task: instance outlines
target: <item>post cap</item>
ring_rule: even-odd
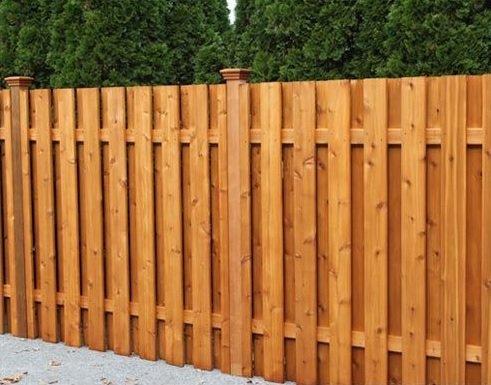
[[[251,71],[247,69],[239,68],[227,68],[229,69],[224,69],[220,71],[221,76],[222,75],[223,79],[227,81],[232,80],[242,80],[247,81],[249,77]]]
[[[30,86],[34,80],[32,77],[24,76],[11,76],[13,77],[8,77],[4,79],[8,86],[11,87],[26,87],[26,88]]]

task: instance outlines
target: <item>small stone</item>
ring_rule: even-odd
[[[11,376],[8,376],[0,379],[0,385],[5,385],[12,384],[20,382],[23,378],[25,376],[29,373],[27,372],[23,372],[21,373],[17,373]]]

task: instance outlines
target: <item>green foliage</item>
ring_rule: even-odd
[[[171,56],[168,48],[164,41],[166,32],[160,20],[167,10],[163,2],[122,0],[118,1],[95,0],[88,2],[81,0],[71,0],[66,2],[61,12],[54,14],[51,24],[51,49],[48,58],[48,62],[54,70],[50,84],[55,87],[71,86],[122,85],[141,83],[164,83],[170,81]],[[83,24],[83,28],[77,27]]]
[[[388,50],[384,48],[384,43],[387,37],[385,27],[391,6],[398,0],[357,0],[353,11],[357,15],[358,25],[353,37],[352,58],[346,65],[345,70],[345,75],[349,77],[359,78],[364,77],[374,77],[380,74],[379,69],[384,66]]]
[[[2,0],[0,3],[0,76],[2,79],[8,76],[15,75],[35,76],[40,84],[47,84],[51,71],[46,62],[46,57],[48,50],[49,39],[46,25],[47,26],[50,14],[49,7],[46,7],[43,0]]]
[[[225,36],[231,35],[226,0],[1,0],[0,5],[0,73],[3,77],[14,74],[35,76],[38,86],[68,87],[149,84],[190,83],[197,81],[218,81],[217,77],[209,77],[226,61]]]
[[[238,0],[237,11],[234,63],[239,66],[252,68],[252,81],[296,80],[360,77],[426,75],[454,73],[482,73],[491,71],[491,5],[483,0],[321,0]]]
[[[384,46],[388,53],[386,65],[379,67],[379,74],[396,76],[401,75],[476,73],[489,71],[491,67],[491,7],[483,0],[401,0],[396,2],[390,11],[386,27],[387,37]]]
[[[71,87],[146,84],[160,84],[213,83],[221,81],[219,70],[229,66],[250,67],[253,81],[296,80],[385,76],[401,76],[491,72],[491,2],[483,0],[238,0],[235,25],[230,27],[226,0],[0,0],[0,77],[14,74],[35,76],[38,86]]]

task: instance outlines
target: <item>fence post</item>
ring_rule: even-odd
[[[227,98],[227,128],[226,132],[227,170],[228,243],[229,272],[230,346],[230,370],[233,375],[252,376],[252,342],[251,321],[252,317],[251,248],[250,180],[249,175],[250,166],[249,153],[249,90],[246,84],[251,71],[244,69],[225,69],[220,71],[223,78],[226,82]]]
[[[26,292],[24,230],[24,194],[23,187],[22,149],[21,126],[23,109],[21,105],[24,102],[20,99],[27,97],[27,90],[34,79],[27,77],[9,77],[4,80],[10,88],[10,118],[5,122],[6,134],[5,146],[6,164],[6,179],[5,184],[7,196],[7,211],[8,223],[7,227],[8,241],[8,255],[10,259],[11,313],[11,331],[14,336],[27,337],[27,315]]]

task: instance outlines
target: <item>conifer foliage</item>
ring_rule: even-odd
[[[237,0],[235,25],[230,25],[226,0],[0,0],[0,78],[15,74],[35,76],[38,86],[67,87],[150,84],[216,83],[221,81],[219,70],[227,66],[252,68],[252,81],[296,80],[451,74],[475,74],[491,72],[491,0]]]
[[[144,84],[191,83],[197,80],[196,71],[205,80],[211,80],[202,74],[214,74],[218,68],[226,64],[209,58],[219,51],[226,52],[223,40],[230,30],[226,0],[1,0],[0,5],[0,77],[16,74],[36,76],[37,86],[68,87]]]
[[[491,72],[491,2],[484,0],[328,0],[238,0],[236,28],[235,64],[253,69],[253,81],[318,79],[387,76],[400,76]]]

